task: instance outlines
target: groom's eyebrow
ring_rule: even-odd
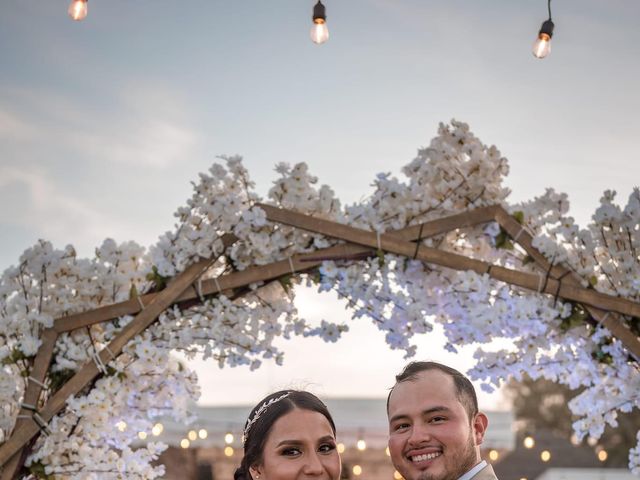
[[[424,416],[429,415],[433,413],[445,412],[449,412],[451,410],[445,406],[435,406],[426,409],[421,412],[421,415]],[[389,419],[389,424],[400,419],[404,419],[409,418],[409,414],[401,413],[393,416]]]
[[[429,408],[422,411],[422,415],[428,415],[433,413],[446,412],[450,411],[449,407],[443,406],[436,406]]]

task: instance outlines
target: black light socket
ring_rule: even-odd
[[[318,0],[317,4],[314,6],[313,13],[313,21],[319,20],[326,21],[326,11],[325,6],[320,2],[322,1]]]
[[[546,35],[550,38],[553,36],[554,24],[551,19],[549,19],[544,22],[543,23],[539,32],[539,35],[543,35],[542,34]]]

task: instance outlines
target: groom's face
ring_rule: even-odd
[[[438,370],[429,370],[419,373],[415,379],[402,382],[395,386],[389,399],[389,448],[392,461],[399,473],[407,480],[456,480],[480,461],[479,445],[482,441],[487,418],[479,412],[474,419],[470,419],[464,406],[457,397],[453,380],[450,376]]]

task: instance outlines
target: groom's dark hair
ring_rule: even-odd
[[[408,364],[395,378],[396,382],[389,392],[387,399],[387,411],[388,413],[390,396],[397,385],[404,382],[415,380],[420,372],[434,370],[438,370],[451,377],[453,380],[457,398],[464,407],[471,422],[479,410],[477,398],[475,390],[471,382],[467,377],[457,370],[437,362],[427,361],[416,361]]]

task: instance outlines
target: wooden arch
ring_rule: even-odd
[[[355,260],[375,256],[379,250],[458,270],[469,270],[518,287],[555,296],[582,304],[592,317],[611,332],[637,361],[640,357],[640,339],[625,324],[619,314],[640,317],[640,304],[582,287],[578,276],[561,264],[553,265],[532,245],[532,237],[521,224],[500,206],[485,207],[379,235],[373,232],[263,204],[255,204],[265,211],[269,220],[341,240],[346,243],[308,253],[294,255],[288,259],[201,281],[199,289],[193,286],[217,259],[205,259],[193,264],[172,279],[164,290],[82,313],[56,319],[52,327],[43,332],[42,343],[33,362],[19,417],[10,438],[0,447],[1,480],[13,480],[22,466],[30,446],[52,418],[63,409],[68,399],[79,392],[101,374],[97,362],[89,361],[55,393],[44,402],[39,401],[59,334],[127,315],[135,315],[134,320],[124,328],[97,355],[104,365],[121,353],[124,346],[148,327],[171,305],[197,301],[202,298],[240,289],[256,282],[269,281],[291,273],[301,273],[316,268],[325,260]],[[422,245],[421,240],[457,229],[491,222],[496,221],[533,259],[543,273],[535,274],[507,268]],[[237,240],[232,234],[221,237],[225,249]]]

